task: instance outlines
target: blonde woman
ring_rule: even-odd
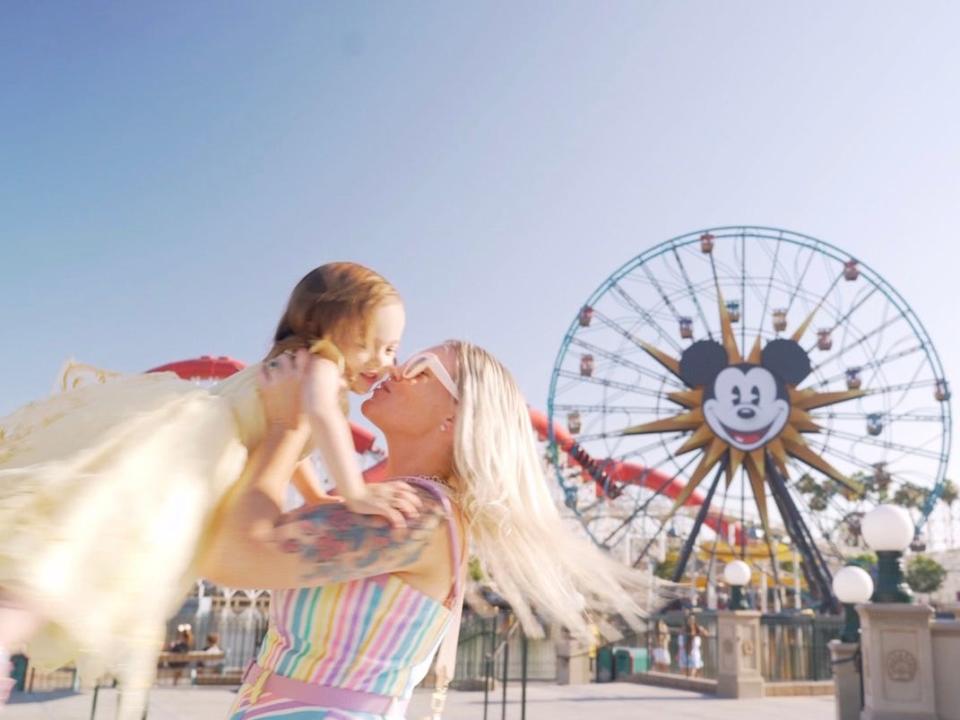
[[[301,401],[309,407],[313,383],[309,357],[284,358],[265,380],[261,392],[271,431],[252,457],[239,495],[211,543],[202,568],[206,577],[223,585],[275,588],[270,628],[229,715],[231,720],[279,718],[300,711],[321,718],[368,720],[403,717],[413,688],[422,680],[448,629],[453,643],[462,596],[468,541],[530,635],[539,632],[532,610],[589,643],[592,638],[588,611],[617,612],[635,624],[644,613],[633,598],[644,597],[644,579],[572,534],[564,525],[546,486],[525,403],[510,373],[487,352],[466,342],[450,342],[414,355],[363,404],[363,413],[385,433],[389,451],[389,475],[416,492],[417,513],[402,530],[391,529],[381,517],[354,514],[338,503],[283,513],[283,497],[307,433],[292,386],[302,386]],[[452,674],[450,644],[445,644],[438,680],[442,687]]]

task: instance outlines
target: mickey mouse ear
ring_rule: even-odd
[[[812,369],[809,357],[799,344],[793,340],[781,339],[775,339],[768,343],[762,351],[762,365],[786,383],[792,385],[797,385],[811,373]]]
[[[710,340],[702,340],[694,343],[683,352],[680,363],[680,376],[689,387],[697,387],[709,385],[715,380],[717,376],[730,362],[726,351],[720,343]]]

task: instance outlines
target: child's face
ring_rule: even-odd
[[[360,395],[369,392],[376,385],[394,365],[400,341],[405,325],[405,312],[402,304],[397,301],[391,301],[374,308],[367,327],[358,329],[351,328],[345,331],[345,336],[339,344],[344,356],[348,374],[353,380],[348,389]]]

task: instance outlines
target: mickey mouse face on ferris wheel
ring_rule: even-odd
[[[789,420],[790,408],[788,386],[796,386],[811,373],[810,359],[799,344],[792,340],[776,339],[767,344],[762,353],[761,364],[743,363],[730,365],[726,350],[720,343],[711,340],[695,342],[681,355],[680,376],[689,387],[703,387],[704,396],[703,409],[705,420],[715,435],[737,449],[748,452],[764,446],[780,434]]]

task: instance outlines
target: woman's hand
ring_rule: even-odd
[[[309,426],[301,406],[301,390],[308,358],[304,350],[294,355],[285,353],[263,364],[258,378],[259,390],[268,429],[286,432],[291,431],[303,435],[305,440],[309,432]]]

